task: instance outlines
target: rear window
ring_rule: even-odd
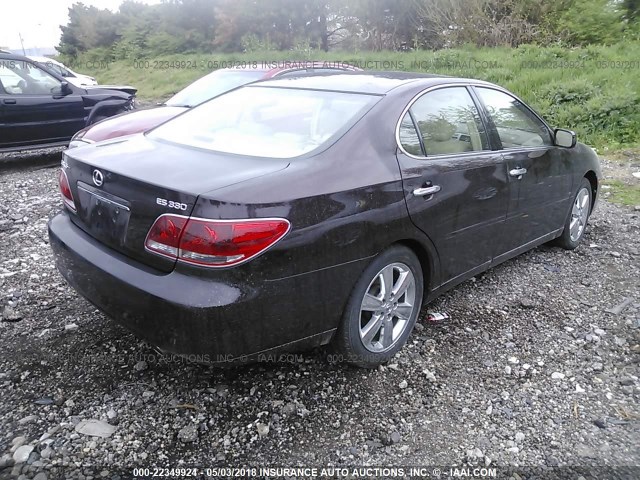
[[[239,89],[216,98],[160,126],[148,134],[152,138],[163,139],[171,142],[224,153],[273,158],[290,158],[302,155],[324,145],[345,132],[367,112],[380,97],[370,95],[311,90],[251,86]]]

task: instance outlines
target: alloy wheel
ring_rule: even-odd
[[[590,196],[587,188],[582,188],[577,195],[572,208],[570,224],[570,235],[571,241],[576,242],[581,237],[586,226],[590,207],[589,202]]]
[[[404,332],[408,325],[415,308],[420,308],[416,304],[416,279],[408,266],[402,263],[394,263],[384,267],[374,278],[367,289],[360,307],[360,338],[365,348],[371,352],[380,353],[385,352],[391,349]]]

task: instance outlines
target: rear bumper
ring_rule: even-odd
[[[337,326],[352,287],[364,267],[364,260],[324,270],[273,281],[247,282],[240,285],[227,281],[174,272],[165,275],[104,246],[75,226],[64,211],[49,221],[49,236],[57,267],[68,283],[87,299],[116,321],[157,347],[173,354],[196,356],[198,361],[210,363],[260,359],[260,354],[308,348],[328,342]]]

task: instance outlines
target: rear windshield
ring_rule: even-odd
[[[365,114],[381,97],[369,95],[311,90],[250,86],[222,95],[191,110],[162,125],[149,133],[150,137],[190,146],[226,153],[273,158],[291,158],[305,154],[329,142],[347,130]]]

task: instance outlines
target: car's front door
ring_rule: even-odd
[[[497,245],[496,257],[511,256],[554,235],[564,224],[568,210],[572,189],[572,168],[569,157],[559,148],[554,145],[551,130],[525,104],[506,92],[488,87],[473,87],[486,110],[490,128],[501,145],[507,166],[511,191],[505,234]]]
[[[496,238],[502,234],[508,203],[508,182],[501,152],[491,151],[485,123],[479,113],[467,87],[457,86],[428,90],[413,103],[401,122],[398,136],[400,144],[398,159],[401,169],[406,201],[410,217],[414,224],[429,237],[437,249],[441,266],[440,285],[454,283],[475,271],[480,271],[491,264]]]
[[[3,112],[0,127],[0,148],[7,148],[40,144],[57,143],[70,139],[73,134],[85,126],[86,114],[82,97],[75,87],[70,87],[70,92],[63,92],[61,81],[30,62],[19,60],[12,61],[4,60],[0,62],[0,80],[4,88],[0,95]]]

